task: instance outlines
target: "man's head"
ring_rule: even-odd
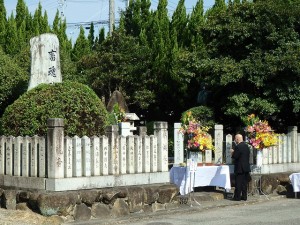
[[[243,136],[240,134],[236,134],[235,137],[235,142],[238,144],[242,142],[243,142]]]

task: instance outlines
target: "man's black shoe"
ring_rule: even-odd
[[[231,200],[234,201],[241,201],[241,199],[232,198]]]

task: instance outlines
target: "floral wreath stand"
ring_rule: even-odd
[[[201,166],[212,165],[212,163],[206,163],[206,153],[210,159],[209,161],[211,161],[211,155],[212,150],[208,150],[200,151],[199,149],[195,150],[191,150],[187,149],[187,163],[186,161],[187,168],[186,166],[187,170],[186,173],[189,173],[190,180],[189,181],[189,188],[188,192],[189,194],[188,199],[190,203],[191,208],[194,201],[197,205],[202,205],[198,202],[197,202],[194,196],[194,192],[193,189],[195,185],[195,173],[197,169],[197,166],[199,166],[199,161],[201,162],[200,164]],[[185,185],[187,185],[187,177],[186,175]]]
[[[261,171],[263,163],[263,151],[266,149],[256,149],[256,161],[257,171],[260,175],[261,173]],[[260,179],[260,181],[258,180],[253,181],[255,182],[254,185],[254,189],[258,194],[262,194],[264,196],[269,200],[268,196],[263,192],[262,187],[262,183]]]
[[[263,158],[263,156],[262,151],[264,150],[257,150],[256,161],[256,165],[259,169],[260,167],[260,173],[261,171],[262,164]]]
[[[189,173],[190,180],[189,181],[188,200],[190,203],[190,207],[193,207],[193,202],[194,202],[198,205],[202,205],[195,199],[194,194],[194,190],[191,190],[194,188],[195,182],[195,173],[197,169],[198,163],[199,151],[193,151],[187,150],[187,159],[186,166],[187,164],[186,170],[187,168],[185,179],[185,185],[187,185],[187,174]]]
[[[256,157],[256,162],[257,172],[261,174],[261,171],[263,163],[263,153],[268,150],[267,149],[268,147],[273,146],[278,144],[278,134],[276,134],[269,124],[268,121],[264,120],[260,120],[255,114],[249,114],[244,120],[245,126],[246,124],[245,130],[248,141],[250,146],[251,146],[255,149],[257,154]],[[257,190],[259,194],[261,193],[267,197],[268,198],[262,190],[261,186],[261,179],[259,185],[257,180],[256,182],[255,180],[255,186],[256,192]]]

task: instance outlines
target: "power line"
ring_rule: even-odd
[[[99,3],[99,0],[87,0],[83,1],[81,0],[68,0],[68,2],[77,3]]]
[[[91,25],[92,22],[94,25],[105,24],[109,24],[109,20],[98,20],[96,21],[80,22],[78,22],[66,23],[67,27],[82,26],[87,26]],[[120,22],[118,18],[116,21],[115,19],[115,23],[119,23]]]
[[[58,6],[60,10],[59,9],[61,18],[63,21],[65,18],[65,13],[64,12],[66,0],[58,0]]]

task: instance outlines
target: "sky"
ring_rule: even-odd
[[[67,35],[74,41],[76,40],[79,34],[79,28],[78,24],[85,22],[98,21],[108,21],[109,15],[109,0],[24,0],[30,12],[33,14],[37,8],[40,1],[41,2],[43,11],[47,11],[49,23],[51,25],[58,9],[65,16],[67,23]],[[115,0],[115,19],[118,20],[119,18],[119,12],[126,9],[126,0]],[[4,2],[8,17],[12,12],[16,14],[15,12],[17,0],[4,0]],[[168,10],[170,17],[175,10],[178,4],[178,0],[168,0]],[[185,0],[185,4],[187,9],[187,12],[190,13],[196,4],[197,0]],[[95,24],[96,35],[99,31],[104,26],[106,34],[108,31],[108,24]],[[204,0],[204,9],[206,10],[214,4],[214,0]],[[151,8],[155,10],[157,6],[159,0],[151,0]],[[85,31],[88,33],[88,30]]]

